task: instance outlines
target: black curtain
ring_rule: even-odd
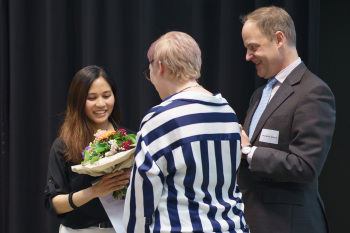
[[[350,41],[350,25],[349,20],[350,2],[338,0],[333,1],[321,0],[320,36],[319,63],[319,75],[332,89],[335,96],[337,112],[337,121],[331,149],[324,168],[321,174],[319,187],[331,225],[332,232],[347,232],[350,216],[349,210],[350,206],[348,199],[350,196],[350,158],[348,150],[348,136],[350,129],[350,90],[349,67],[347,59],[350,50],[344,47],[344,42]]]
[[[192,36],[201,47],[203,62],[200,83],[213,93],[221,92],[236,112],[241,123],[244,119],[250,96],[256,88],[265,82],[256,77],[254,66],[245,61],[245,49],[242,42],[239,16],[262,6],[274,5],[284,7],[291,15],[295,22],[297,33],[297,46],[299,55],[312,72],[319,73],[320,0],[299,1],[294,0],[239,0],[140,0],[136,1],[102,0],[32,0],[0,0],[1,22],[0,80],[1,100],[0,124],[1,142],[0,167],[1,171],[0,184],[1,195],[0,210],[0,229],[2,233],[40,232],[58,232],[58,220],[48,214],[43,205],[43,192],[46,182],[48,155],[51,145],[55,138],[65,110],[67,93],[72,78],[77,71],[85,66],[94,64],[104,67],[118,85],[118,96],[121,102],[124,125],[137,131],[141,120],[147,110],[161,101],[152,84],[142,77],[142,70],[147,63],[146,53],[151,43],[161,35],[172,30],[184,31]],[[332,218],[331,226],[333,230],[345,228],[341,224],[342,218]],[[332,203],[325,203],[329,214],[336,213]],[[338,194],[320,193],[326,197],[330,195],[333,201]],[[321,77],[327,82],[329,77]]]

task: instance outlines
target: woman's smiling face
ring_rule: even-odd
[[[91,121],[92,124],[95,129],[104,129],[108,124],[108,119],[111,114],[113,110],[115,99],[111,87],[105,79],[100,77],[94,81],[91,85],[87,97],[85,107],[85,112],[87,116]]]

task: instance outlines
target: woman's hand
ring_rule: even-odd
[[[122,189],[125,185],[129,183],[131,171],[131,169],[125,169],[103,176],[102,178],[97,184],[85,189],[81,190],[77,192],[73,193],[72,200],[75,206],[79,207],[83,205],[96,197],[100,197],[105,196],[114,191]],[[54,197],[52,200],[54,206],[57,214],[65,213],[73,210],[69,203],[68,198],[68,194],[62,194]]]
[[[105,196],[114,191],[119,190],[124,188],[126,184],[128,184],[130,180],[131,169],[126,169],[105,175],[102,178],[97,184],[91,187],[91,191],[92,191],[94,196],[96,197],[100,197]]]

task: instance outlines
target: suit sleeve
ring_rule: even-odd
[[[254,176],[262,179],[266,179],[277,182],[297,182],[304,183],[313,182],[319,176],[327,157],[331,144],[335,123],[335,102],[333,94],[326,84],[319,84],[311,88],[304,96],[300,98],[296,106],[295,111],[287,114],[294,114],[291,122],[289,134],[290,139],[287,151],[282,151],[277,148],[259,147],[255,150],[251,166],[251,171]]]

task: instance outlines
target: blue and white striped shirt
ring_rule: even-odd
[[[242,195],[236,181],[236,174],[240,161],[240,131],[236,115],[225,99],[219,94],[213,95],[197,92],[181,92],[167,98],[159,105],[148,111],[141,124],[140,130],[137,135],[137,145],[135,153],[135,161],[125,202],[124,215],[124,222],[127,232],[242,232],[245,226],[244,213],[244,205],[242,201]]]

